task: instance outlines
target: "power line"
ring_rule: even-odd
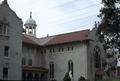
[[[76,1],[74,0],[72,0],[70,1],[65,3],[52,7],[53,8],[62,7],[60,6],[65,6],[74,2]],[[77,1],[81,1],[79,0],[75,0]]]
[[[68,11],[68,12],[64,12],[64,14],[70,13],[69,14],[76,13],[76,12],[79,12],[83,10],[89,9],[97,5],[91,5],[83,8],[79,8],[71,11]],[[61,15],[61,17],[66,16],[66,15]],[[57,17],[57,16],[54,16],[54,17]],[[92,8],[91,10],[93,10]],[[81,14],[81,15],[83,15]],[[98,4],[97,4],[98,5]],[[84,14],[84,13],[83,13]]]
[[[89,9],[97,5],[98,7],[98,4],[94,5],[92,5],[82,8],[81,8],[74,10],[73,10],[68,13],[76,11],[80,11],[84,10]]]
[[[60,24],[62,24],[69,23],[67,22],[72,22],[78,20],[82,20],[87,19],[91,17],[96,17],[96,14],[94,14],[89,16],[83,17],[79,17],[74,19],[70,19],[66,22],[62,20],[58,20],[58,22],[60,21],[64,22]],[[73,18],[74,18],[74,17],[73,16]]]
[[[73,15],[70,13],[71,16],[67,15],[69,14],[65,15],[67,14],[61,15],[59,17],[60,17],[60,19],[56,20],[58,19],[53,20],[53,22],[57,20],[58,22],[59,20],[63,20],[65,16],[66,17],[70,17],[70,18],[76,17],[81,15],[85,15],[89,13],[87,12],[85,13],[79,13],[81,14],[76,13],[79,15]],[[92,10],[88,12],[94,12],[93,11],[93,9],[90,9]],[[53,17],[51,18],[52,17],[48,17],[49,19],[53,19]],[[96,13],[96,17],[98,14],[99,13]],[[58,17],[58,16],[53,16],[56,17],[54,18]]]
[[[72,12],[72,13],[76,11],[79,11],[91,8],[95,6],[99,6],[101,4],[94,4],[81,8],[75,9],[67,12],[65,13],[69,13]]]
[[[84,15],[88,14],[88,12],[86,13],[79,14],[77,15],[67,16],[67,17],[71,18],[74,18],[81,15],[85,16]],[[65,19],[64,17],[66,17],[66,16],[65,15],[60,17],[62,18],[57,20],[58,21]],[[96,13],[95,15],[96,17],[98,13]],[[53,23],[55,21],[54,19]]]

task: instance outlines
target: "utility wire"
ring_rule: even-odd
[[[80,22],[82,20],[83,22],[83,19],[88,19],[90,17],[95,17],[95,15],[91,15],[93,16],[82,17],[84,18],[78,18],[70,20],[69,20],[65,22],[60,23],[60,24],[64,24],[74,22],[79,20]],[[85,21],[85,23],[86,23],[86,22]]]
[[[80,0],[71,0],[71,1],[58,5],[51,8],[63,7],[62,6],[65,6],[72,3],[75,3],[75,1],[77,2],[77,1],[80,1]],[[82,1],[82,0],[81,1]]]
[[[88,13],[84,13],[76,15],[74,15],[70,16],[66,15],[60,17],[62,18],[51,21],[53,22],[57,20],[58,21],[64,20],[66,16],[72,19],[77,17],[78,15],[78,18],[81,14],[83,16],[89,13],[87,12]],[[95,14],[94,12],[95,16],[99,15],[98,14],[98,13]],[[92,12],[92,11],[91,10],[91,12]]]
[[[76,11],[80,11],[88,9],[95,6],[100,6],[100,4],[93,4],[82,8],[74,9],[70,11],[66,12],[67,13],[73,12],[72,13]]]
[[[73,18],[75,17],[70,17],[69,20],[67,18],[67,22],[70,22],[78,20],[82,20],[82,21],[89,18],[94,17],[96,17],[97,13],[93,14],[88,16],[82,17]],[[56,21],[50,21],[52,22],[56,22],[63,21],[61,22],[66,23],[64,20],[66,19],[60,19]]]
[[[65,12],[63,13],[66,14],[68,13],[71,14],[82,11],[83,10],[89,9],[97,5],[91,5],[83,8],[79,8],[71,11]],[[60,15],[62,17],[67,15]],[[55,17],[55,18],[59,15],[53,17]],[[92,8],[91,10],[93,10]],[[84,14],[84,13],[83,12],[83,14]],[[82,14],[81,13],[81,15],[82,15]]]

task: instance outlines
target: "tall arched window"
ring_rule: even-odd
[[[52,62],[50,62],[50,79],[53,79],[54,77],[54,63]]]
[[[32,66],[32,59],[29,59],[28,61],[28,65],[31,66]]]
[[[68,72],[71,71],[72,71],[72,77],[73,75],[73,62],[74,61],[70,60],[68,62]]]
[[[93,51],[94,58],[94,62],[95,68],[101,68],[101,55],[100,48],[97,46],[96,46]]]
[[[25,58],[22,58],[22,65],[25,65],[26,63]]]

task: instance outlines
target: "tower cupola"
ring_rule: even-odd
[[[36,22],[32,17],[32,12],[30,12],[30,18],[26,21],[24,25],[25,27],[26,34],[32,36],[36,36],[36,29],[37,25]]]

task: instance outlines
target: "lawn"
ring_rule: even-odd
[[[120,79],[115,79],[109,80],[111,79],[107,80],[96,80],[99,81],[120,81]]]

